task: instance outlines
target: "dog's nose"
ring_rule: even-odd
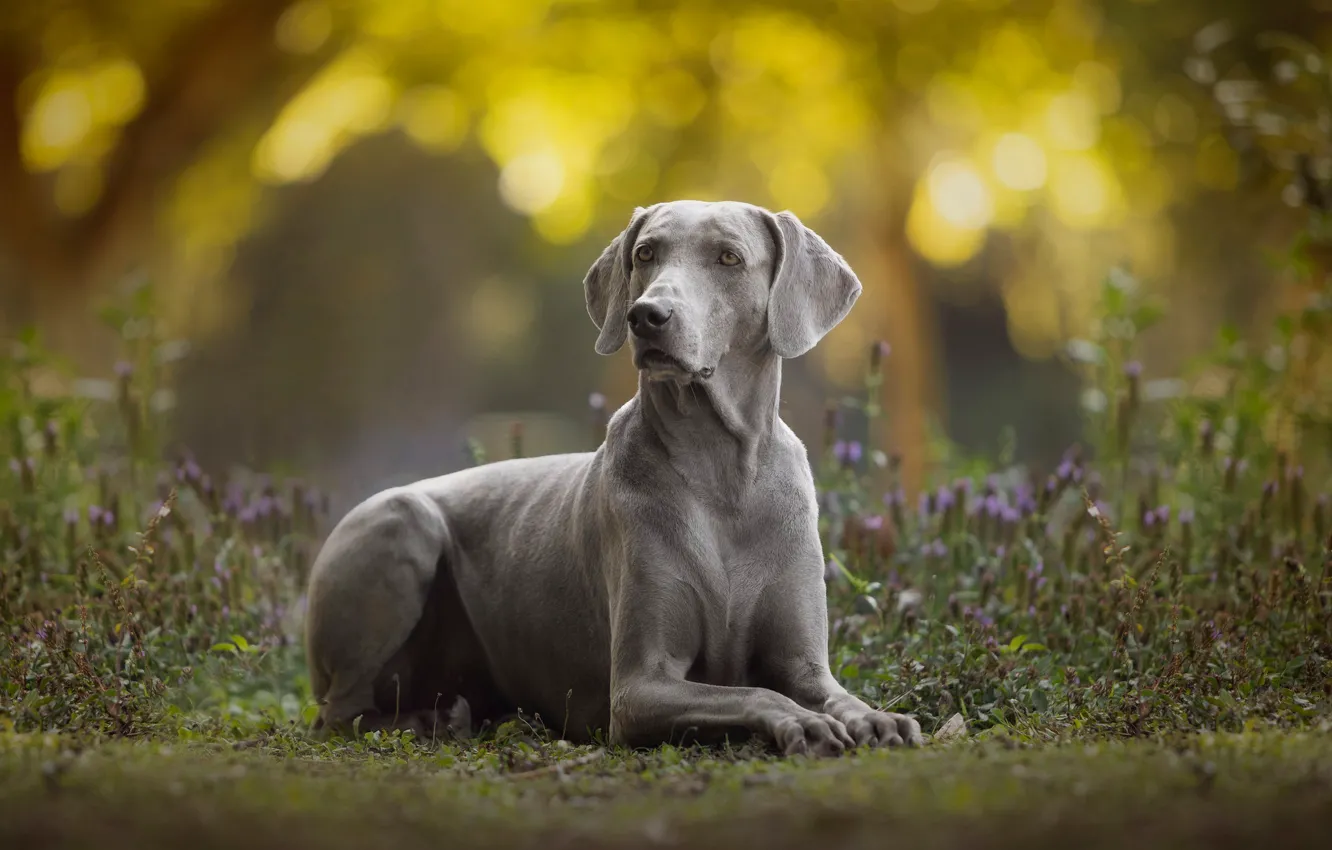
[[[657,302],[640,300],[631,307],[627,317],[630,328],[635,335],[641,338],[651,338],[657,336],[673,315],[673,309],[667,309]]]

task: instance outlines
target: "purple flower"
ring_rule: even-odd
[[[1004,522],[1012,524],[1021,521],[1021,514],[1017,509],[1010,507],[1004,507],[1001,513],[1001,517]]]
[[[997,496],[993,495],[988,495],[982,502],[983,508],[988,517],[992,519],[998,517],[1003,509],[1003,506]]]
[[[79,520],[79,512],[73,508],[65,510],[64,515],[64,520],[67,525],[72,526],[76,525]]]
[[[1142,521],[1145,526],[1149,528],[1153,527],[1156,523],[1156,515],[1155,511],[1149,509],[1143,513]]]
[[[948,548],[941,539],[935,539],[932,544],[929,544],[929,554],[942,559],[948,555]]]
[[[133,365],[127,361],[121,361],[115,362],[114,371],[117,376],[123,378],[128,378],[133,374],[134,370]]]
[[[1156,521],[1160,524],[1164,525],[1169,523],[1171,511],[1170,507],[1167,505],[1162,505],[1157,507],[1155,512],[1156,516]]]
[[[941,485],[938,489],[936,495],[936,503],[940,512],[945,511],[953,506],[955,502],[955,498],[951,489]]]
[[[1039,576],[1035,583],[1035,588],[1038,592],[1044,587],[1047,582],[1048,577],[1043,576]]]
[[[197,604],[191,604],[189,610],[190,616],[193,617],[197,616],[198,611]]]
[[[1140,376],[1142,372],[1142,364],[1138,361],[1130,361],[1124,365],[1124,373],[1127,377],[1136,378]]]
[[[891,345],[886,341],[881,340],[876,343],[878,356],[881,358],[887,358],[891,353]]]
[[[923,518],[927,517],[930,513],[930,494],[923,490],[918,497],[918,513]]]
[[[846,441],[838,440],[833,444],[833,453],[835,460],[839,463],[846,463],[848,455],[848,445]]]
[[[1195,517],[1193,509],[1181,509],[1178,517],[1179,521],[1182,525],[1188,525],[1193,523]]]
[[[1074,467],[1071,461],[1067,460],[1063,460],[1056,469],[1056,476],[1058,479],[1065,480],[1071,478]]]
[[[221,579],[217,576],[211,577],[211,582],[215,588],[220,591],[222,588],[222,584]]]
[[[858,441],[851,441],[847,446],[847,460],[852,464],[856,464],[861,460],[863,449],[861,445]]]
[[[863,520],[863,526],[866,530],[877,531],[883,527],[884,519],[881,515],[868,515]]]
[[[114,512],[107,510],[102,515],[102,522],[104,526],[109,528],[114,526],[116,518]]]
[[[228,605],[224,605],[221,610],[221,614],[224,619],[229,619],[230,615],[230,609]]]

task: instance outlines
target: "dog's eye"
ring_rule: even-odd
[[[734,252],[728,250],[722,252],[719,258],[719,263],[726,266],[735,266],[741,264],[741,258]]]
[[[637,247],[635,254],[635,258],[640,262],[651,262],[654,257],[654,252],[650,245],[644,244]]]

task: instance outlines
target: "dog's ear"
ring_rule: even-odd
[[[769,297],[768,316],[768,337],[774,351],[782,358],[794,358],[808,351],[847,315],[863,289],[861,283],[844,259],[789,211],[766,216],[775,244],[774,275]]]
[[[605,249],[586,274],[584,281],[585,297],[588,313],[601,332],[594,347],[599,354],[608,355],[615,353],[627,340],[627,314],[629,298],[629,283],[632,270],[632,251],[638,234],[647,218],[648,209],[639,207],[635,209],[628,226]]]

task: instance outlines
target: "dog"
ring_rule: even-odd
[[[612,356],[629,340],[639,379],[637,394],[609,418],[604,443],[595,451],[494,462],[380,492],[350,510],[323,543],[309,576],[306,646],[320,730],[407,728],[432,733],[445,715],[469,723],[532,712],[571,742],[607,737],[612,746],[645,747],[687,740],[702,743],[757,737],[786,754],[836,755],[850,748],[922,744],[919,724],[909,716],[878,711],[845,690],[829,671],[826,589],[813,474],[804,446],[778,415],[782,360],[805,354],[848,314],[863,287],[845,260],[794,215],[739,202],[673,201],[635,209],[627,228],[607,246],[583,279],[586,307],[599,332],[594,349]]]

